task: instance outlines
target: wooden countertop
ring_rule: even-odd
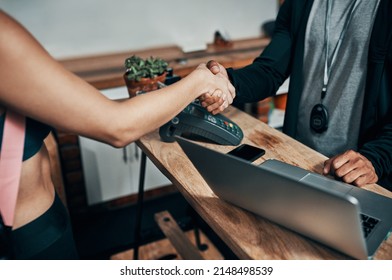
[[[218,198],[213,192],[183,152],[177,143],[165,143],[161,141],[157,130],[139,139],[137,143],[152,161],[176,186],[190,204],[240,259],[346,259],[347,257],[327,247],[286,229],[263,218],[234,206]],[[326,157],[320,154],[290,137],[243,112],[230,106],[225,115],[240,126],[245,134],[242,142],[259,146],[266,150],[266,154],[254,163],[259,164],[265,160],[271,158],[277,159],[321,174],[321,170]],[[392,259],[392,237],[384,242],[375,255],[375,259]],[[392,198],[392,193],[377,185],[369,185],[364,188]],[[235,147],[202,143],[206,146],[222,152],[227,152]]]

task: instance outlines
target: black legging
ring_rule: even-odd
[[[56,194],[54,201],[51,207],[43,214],[31,222],[13,231],[9,232],[13,254],[13,258],[27,260],[27,259],[50,260],[50,259],[65,260],[78,259],[78,255],[73,237],[72,229],[68,213],[58,196]]]

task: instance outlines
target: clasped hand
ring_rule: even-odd
[[[213,114],[217,114],[225,110],[233,101],[236,95],[234,86],[231,83],[228,77],[226,69],[220,64],[212,60],[207,63],[207,67],[215,76],[225,80],[226,81],[228,90],[224,91],[220,89],[216,89],[213,93],[206,93],[200,96],[199,99],[203,107]]]

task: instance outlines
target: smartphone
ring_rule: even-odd
[[[227,153],[229,154],[248,161],[252,162],[254,161],[265,154],[265,150],[261,148],[253,146],[246,144],[241,144],[241,145]]]

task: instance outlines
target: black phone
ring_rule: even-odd
[[[210,113],[197,102],[191,102],[183,111],[170,121],[161,127],[160,126],[159,133],[163,142],[175,142],[175,136],[181,136],[188,138],[201,140],[202,139],[213,141],[215,143],[223,145],[239,145],[243,137],[243,133],[240,127],[228,118],[220,114],[214,115]]]
[[[265,154],[265,150],[261,148],[254,146],[246,144],[242,144],[229,152],[227,153],[229,154],[242,159],[252,162],[254,161]]]

